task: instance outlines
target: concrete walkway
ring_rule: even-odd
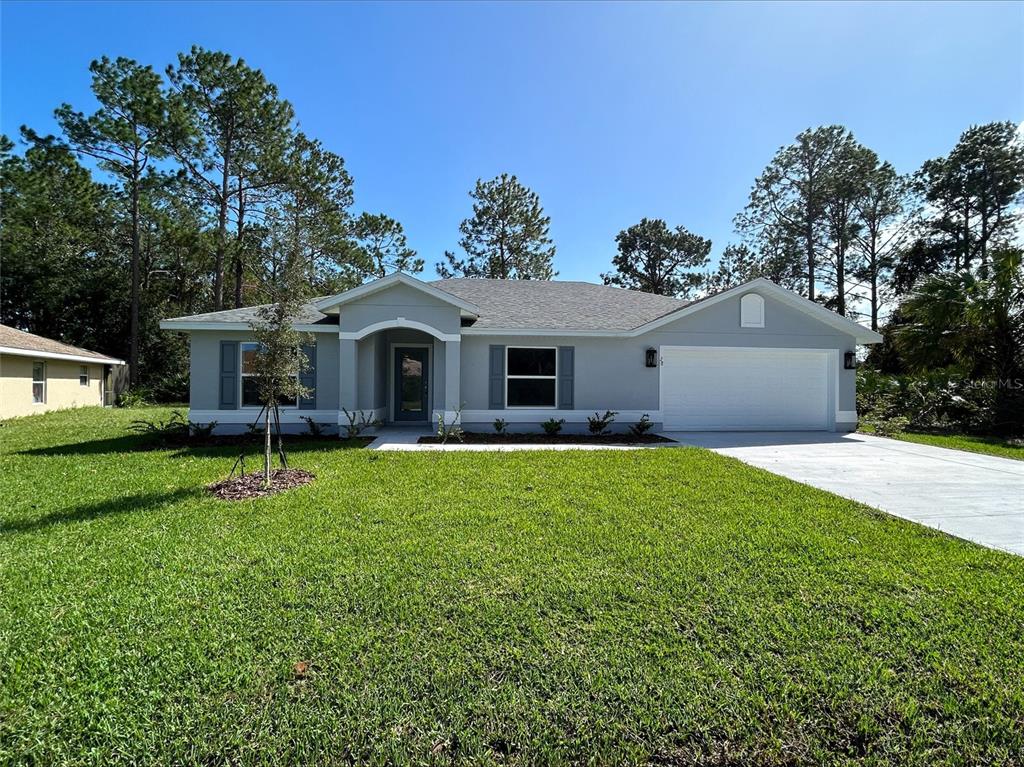
[[[1024,556],[1024,462],[859,434],[807,433],[669,433],[665,435],[684,443],[707,448],[797,481],[847,497],[904,518],[983,545]]]

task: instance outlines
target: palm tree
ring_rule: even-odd
[[[1022,267],[1022,249],[1006,248],[993,253],[990,261],[979,266],[977,270],[938,274],[923,280],[899,309],[907,324],[898,331],[896,342],[905,361],[913,370],[920,371],[953,364],[972,380],[991,379],[996,388],[992,428],[996,433],[1007,434],[1024,432],[1024,271]]]

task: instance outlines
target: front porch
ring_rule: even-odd
[[[397,320],[392,327],[340,334],[339,371],[339,423],[342,433],[348,421],[345,411],[390,426],[416,427],[422,431],[431,429],[440,413],[450,420],[459,406],[461,348],[459,337],[400,325]]]

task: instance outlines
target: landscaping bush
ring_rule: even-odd
[[[608,430],[611,423],[615,420],[614,416],[618,415],[617,411],[606,410],[603,416],[599,416],[596,411],[592,417],[588,417],[588,428],[591,434],[598,435],[605,434]]]
[[[643,437],[654,425],[647,413],[644,413],[639,421],[629,426],[629,429],[632,434],[637,437]]]
[[[493,421],[493,427],[496,433],[500,435],[506,434],[507,424],[506,419],[498,418]]]
[[[551,418],[541,424],[544,431],[547,435],[552,436],[559,434],[565,422],[565,419],[557,419]]]

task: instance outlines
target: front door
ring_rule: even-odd
[[[394,353],[394,421],[426,422],[430,420],[428,409],[428,349],[424,347],[396,347]]]

